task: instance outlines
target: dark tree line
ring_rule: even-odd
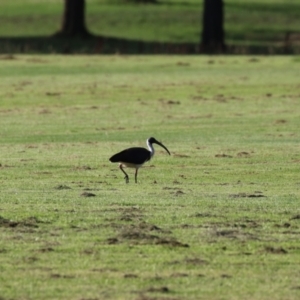
[[[200,46],[200,51],[206,53],[219,53],[224,52],[225,48],[224,37],[224,17],[223,0],[204,0],[203,18],[202,27],[203,27],[202,32]],[[85,0],[64,0],[64,10],[61,28],[56,34],[57,36],[74,37],[87,37],[91,36],[86,26],[85,19]]]

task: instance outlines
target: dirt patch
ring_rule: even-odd
[[[283,124],[287,123],[287,120],[283,119],[279,119],[275,121],[275,124]]]
[[[288,252],[288,251],[281,247],[266,246],[265,249],[265,250],[267,253],[276,254],[287,254]]]
[[[122,230],[119,234],[119,239],[124,240],[134,240],[138,242],[145,243],[150,243],[155,240],[160,238],[156,235],[150,234],[146,231],[134,226],[130,226],[132,227],[122,229]]]
[[[175,64],[178,66],[184,66],[182,67],[190,66],[190,63],[186,62],[184,62],[180,61]]]
[[[171,265],[184,265],[188,264],[192,265],[196,265],[200,266],[201,265],[205,265],[209,263],[205,260],[201,258],[197,257],[188,257],[184,259],[179,261],[180,260],[177,260],[166,262],[166,264]]]
[[[234,198],[258,198],[267,197],[265,196],[260,192],[254,192],[253,194],[243,193],[234,194],[230,194],[229,197]]]
[[[80,300],[100,300],[103,298],[99,299],[101,298],[80,298]]]
[[[48,63],[48,61],[44,59],[36,58],[30,58],[26,60],[27,62],[32,63],[40,63],[45,64],[43,63]]]
[[[183,195],[184,193],[184,192],[176,187],[164,187],[163,190],[170,190],[170,194],[177,196]],[[175,184],[180,184],[180,183],[176,181],[177,182],[172,182]]]
[[[108,238],[105,242],[110,245],[129,242],[130,244],[137,245],[160,245],[172,247],[189,247],[189,245],[182,243],[170,235],[172,231],[163,229],[156,225],[145,222],[142,218],[142,215],[140,214],[138,209],[134,210],[127,209],[122,212],[121,216],[114,219],[127,222],[122,224],[113,222],[107,225],[116,230],[117,234],[116,236]]]
[[[220,277],[225,279],[228,278],[232,278],[232,276],[227,274],[221,274],[221,276]]]
[[[172,273],[170,277],[177,278],[183,277],[187,277],[190,276],[186,273],[173,273],[173,275]]]
[[[94,197],[97,196],[93,193],[88,192],[84,192],[79,196],[84,197]]]
[[[230,228],[218,229],[220,228],[209,228],[208,231],[208,235],[209,239],[216,240],[215,238],[220,239],[227,239],[244,241],[251,240],[257,240],[261,239],[258,236],[248,232],[244,230],[244,228],[240,226],[238,226],[242,228],[235,228],[231,224]],[[217,227],[220,227],[220,223],[219,226]]]
[[[234,222],[233,227],[244,228],[257,228],[262,226],[260,224],[253,220],[245,219],[247,220],[240,221],[242,222],[235,223]]]
[[[58,186],[54,187],[54,189],[59,190],[64,190],[71,189],[69,186],[65,185],[56,185]]]
[[[150,231],[158,231],[163,232],[163,230],[159,227],[155,225],[144,222],[142,222],[139,224],[139,228],[142,229]],[[164,232],[166,232],[165,230]]]
[[[225,230],[218,230],[214,233],[218,236],[232,238],[236,238],[238,233],[240,232],[237,230],[227,229],[223,229]]]
[[[84,166],[86,165],[82,166],[78,166],[73,168],[73,170],[92,170],[94,169],[89,166]]]
[[[287,222],[286,222],[282,224],[274,224],[274,227],[277,228],[290,228],[291,226],[291,224]]]
[[[189,246],[190,245],[186,244],[180,242],[173,238],[168,239],[162,238],[160,238],[155,241],[156,246],[157,245],[161,245],[173,247],[181,247],[188,248]]]
[[[247,151],[244,151],[237,153],[237,157],[241,157],[239,158],[246,157],[250,157],[250,153],[246,152]]]
[[[251,58],[250,57],[249,62],[258,62],[261,61],[257,58]]]
[[[0,227],[12,227],[10,228],[19,227],[28,227],[39,228],[38,223],[43,223],[40,221],[35,217],[31,217],[24,219],[20,221],[15,221],[4,218],[1,215],[0,217]]]
[[[58,92],[46,92],[45,95],[48,96],[59,96],[62,94]]]
[[[1,216],[0,217],[0,227],[12,227],[16,226],[13,224],[17,222],[14,222]]]
[[[153,293],[169,293],[170,291],[171,290],[167,287],[165,286],[161,286],[163,287],[151,287],[146,290],[146,292]]]
[[[298,215],[293,216],[290,220],[300,220],[300,214],[296,214]]]
[[[174,153],[173,156],[173,157],[186,158],[190,158],[190,156],[189,155],[181,154]]]
[[[126,274],[125,273],[123,277],[126,278],[138,278],[138,275],[130,273]]]
[[[205,260],[201,258],[197,258],[197,257],[195,258],[186,258],[184,261],[184,263],[188,264],[197,265],[204,265],[209,263]]]
[[[0,168],[12,168],[15,166],[6,165],[2,165],[0,162]]]
[[[139,225],[137,226],[143,226],[142,223],[144,223],[146,224],[143,220],[144,215],[143,217],[142,211],[140,208],[136,207],[130,207],[122,208],[124,207],[120,207],[109,210],[110,211],[115,211],[120,212],[120,215],[116,217],[112,218],[108,218],[104,219],[107,221],[111,221],[110,226],[114,228],[119,228],[124,225],[120,224],[116,224],[115,221],[130,222],[138,222]]]
[[[155,225],[143,222],[138,224],[131,224],[128,226],[123,226],[120,230],[117,238],[107,240],[111,243],[129,241],[134,244],[142,244],[163,245],[173,247],[187,247],[189,246],[178,241],[174,238],[169,236],[162,236],[159,234],[153,234],[153,232],[157,232],[161,233],[164,232],[162,229]],[[170,231],[164,231],[168,233]]]
[[[143,216],[139,210],[131,209],[125,209],[119,217],[118,220],[127,222],[131,222],[135,220],[136,221],[142,221]],[[139,228],[143,229],[143,225],[145,230],[149,224],[148,224],[144,222],[140,223],[138,225]],[[155,226],[154,224],[153,226]]]
[[[164,104],[171,105],[178,105],[182,103],[179,101],[173,100],[159,99],[160,102]]]
[[[83,250],[80,252],[82,255],[94,255],[98,253],[98,251],[92,248],[87,248]]]
[[[37,113],[40,114],[51,114],[52,113],[48,108],[47,110],[46,108],[41,110]]]
[[[24,262],[32,264],[33,263],[34,263],[39,260],[38,257],[34,256],[30,256],[28,257],[24,257],[23,260]]]
[[[54,248],[50,247],[43,247],[39,249],[38,248],[38,252],[45,253],[54,251]]]
[[[181,190],[177,190],[174,194],[175,196],[179,196],[184,194],[185,193]],[[171,194],[172,194],[172,193],[171,192]]]
[[[194,216],[194,217],[199,218],[208,218],[215,217],[217,216],[210,213],[196,213]]]
[[[218,158],[232,158],[232,156],[231,155],[223,154],[225,153],[221,154],[216,154],[215,157]]]
[[[112,245],[120,243],[121,241],[120,242],[118,238],[109,238],[106,240],[107,244]]]
[[[51,241],[53,242],[47,242],[37,250],[40,252],[50,252],[55,251],[55,247],[57,247],[61,245],[61,243],[56,241]]]
[[[0,55],[0,59],[3,60],[13,60],[17,59],[17,57],[11,54],[7,54],[9,55]]]
[[[160,297],[154,296],[156,297],[149,296],[144,294],[144,291],[140,293],[142,294],[137,298],[135,299],[138,300],[178,300],[178,298],[174,298],[164,297],[166,296],[162,297]],[[150,291],[149,293],[151,293]],[[158,293],[157,291],[156,293]]]
[[[177,105],[180,104],[180,101],[168,100],[166,103],[170,105],[175,105],[173,104]]]
[[[76,277],[73,275],[68,275],[56,273],[52,273],[51,275],[50,273],[50,278],[59,279],[63,278],[67,279],[71,279]]]

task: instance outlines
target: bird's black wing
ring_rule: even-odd
[[[132,147],[134,148],[129,148],[122,151],[112,156],[109,160],[112,162],[120,162],[138,164],[142,164],[151,159],[151,153],[147,149],[140,147]]]

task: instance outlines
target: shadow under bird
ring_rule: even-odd
[[[113,163],[119,163],[119,167],[121,171],[125,174],[125,179],[127,184],[129,182],[129,178],[128,174],[124,171],[123,167],[135,168],[135,181],[137,184],[137,180],[138,170],[142,165],[148,161],[152,160],[151,159],[154,155],[155,151],[153,145],[153,144],[157,144],[159,145],[167,151],[169,155],[171,155],[168,149],[161,143],[151,136],[148,140],[147,138],[147,143],[148,149],[147,149],[140,147],[134,147],[126,149],[112,156],[109,160]]]

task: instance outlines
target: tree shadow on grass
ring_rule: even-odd
[[[190,54],[201,54],[202,52],[199,44],[191,43],[148,42],[136,40],[115,38],[111,37],[96,36],[92,36],[88,38],[67,38],[51,36],[38,36],[34,37],[0,37],[0,54],[59,54],[181,54],[185,55]],[[225,54],[295,54],[300,53],[300,45],[287,45],[280,46],[276,45],[271,47],[261,46],[237,46],[227,45]]]

